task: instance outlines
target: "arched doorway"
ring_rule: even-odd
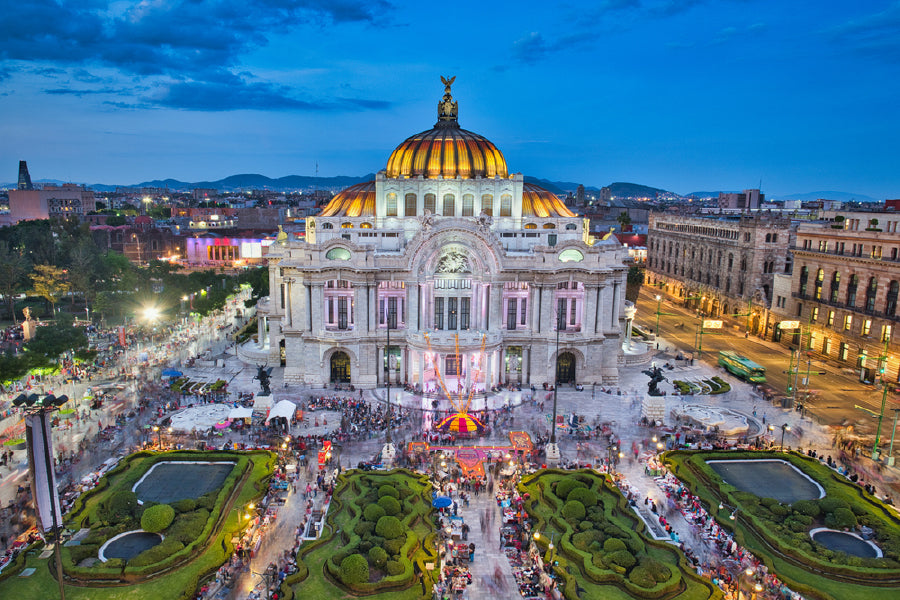
[[[331,373],[330,380],[331,383],[348,383],[351,381],[350,374],[350,359],[346,353],[339,351],[332,354],[330,361],[330,369]]]
[[[286,366],[286,347],[285,340],[283,339],[279,342],[280,356],[280,366]]]
[[[574,355],[569,352],[564,352],[557,357],[557,381],[561,384],[575,382],[575,374],[576,360]]]

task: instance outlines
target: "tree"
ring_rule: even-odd
[[[93,299],[96,294],[95,278],[99,261],[97,245],[89,238],[80,238],[69,253],[69,265],[68,276],[73,289],[83,296],[86,304]],[[73,305],[75,299],[73,295],[72,299]]]
[[[620,212],[617,217],[617,221],[620,225],[622,231],[630,231],[630,226],[632,222],[630,215],[626,212]]]
[[[64,313],[59,315],[57,321],[52,325],[37,328],[33,339],[26,344],[26,351],[33,356],[37,364],[43,363],[44,365],[56,362],[61,354],[68,352],[76,352],[88,346],[88,340],[82,328],[73,326],[73,316]]]
[[[4,241],[0,241],[0,293],[7,300],[10,314],[10,320],[16,321],[15,308],[15,297],[16,293],[20,288],[24,274],[28,271],[29,265],[27,260],[22,256],[20,252],[10,249],[8,242]]]
[[[66,272],[64,269],[47,264],[42,264],[34,266],[35,272],[29,276],[33,282],[34,288],[31,293],[42,297],[51,304],[52,311],[55,316],[55,305],[63,294],[67,293],[71,289],[71,285],[66,279]]]

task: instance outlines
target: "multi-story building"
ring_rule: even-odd
[[[75,217],[81,219],[90,212],[96,210],[96,200],[93,192],[81,185],[71,184],[63,184],[59,186],[47,184],[41,189],[18,189],[9,191],[10,221],[14,223],[25,220],[36,220],[52,218],[62,218]]]
[[[707,315],[737,318],[754,334],[764,334],[772,295],[774,273],[791,272],[791,261],[788,251],[793,230],[789,219],[758,212],[747,216],[737,215],[701,217],[654,213],[650,213],[647,246],[647,282],[663,292],[684,300],[686,305],[698,308]]]
[[[622,354],[627,253],[617,242],[592,239],[583,220],[575,215],[553,194],[509,172],[503,154],[488,139],[460,128],[449,83],[438,106],[438,123],[431,129],[412,136],[398,146],[374,180],[352,186],[334,196],[317,216],[307,218],[305,242],[283,234],[269,249],[270,295],[258,303],[259,340],[243,345],[238,352],[247,362],[283,361],[285,381],[316,385],[341,381],[368,388],[392,380],[432,392],[466,390],[479,393],[500,383],[552,384],[557,376],[561,382],[617,383]]]
[[[756,210],[760,208],[765,199],[765,195],[758,189],[749,189],[739,193],[721,192],[718,197],[718,208],[725,209]]]
[[[772,311],[780,321],[798,321],[799,327],[784,331],[779,327],[774,330],[774,339],[820,358],[835,360],[857,370],[862,381],[874,381],[883,367],[890,381],[900,381],[897,340],[892,331],[900,319],[897,303],[900,292],[900,213],[846,212],[824,213],[828,221],[799,225],[792,250],[795,262],[788,289],[780,285]]]

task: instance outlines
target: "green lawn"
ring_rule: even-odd
[[[735,531],[737,541],[757,556],[792,589],[811,599],[820,600],[843,600],[900,599],[900,520],[880,502],[817,460],[801,455],[770,452],[696,452],[679,451],[666,454],[666,460],[686,486],[710,508],[722,503],[723,509],[710,511],[726,529]],[[756,494],[741,490],[740,481],[725,480],[708,462],[721,459],[737,460],[787,460],[823,487],[826,494],[822,499],[797,501],[791,504],[760,496],[772,487],[760,486]],[[875,540],[886,556],[881,559],[852,557],[833,551],[813,542],[809,537],[809,530],[823,526],[837,529],[852,528],[865,524],[874,530]],[[736,508],[737,520],[729,518]]]
[[[274,460],[273,455],[267,452],[241,453],[242,458],[251,462],[243,483],[224,504],[225,513],[218,528],[214,530],[208,542],[184,563],[164,574],[142,582],[130,585],[110,586],[86,585],[65,585],[67,599],[100,600],[173,600],[192,598],[201,580],[222,565],[233,550],[229,543],[232,537],[242,526],[239,514],[243,506],[259,498],[264,490],[264,485],[271,473]],[[58,596],[58,585],[51,572],[56,573],[53,559],[42,560],[37,557],[40,549],[27,557],[25,566],[37,568],[34,574],[27,578],[19,577],[17,573],[12,573],[0,582],[0,598],[21,599],[35,599],[54,598]],[[114,482],[109,489],[115,489],[137,479],[124,468],[115,472],[122,480]],[[89,512],[96,509],[97,498],[89,498],[84,509]],[[138,472],[146,472],[145,456],[138,456]]]

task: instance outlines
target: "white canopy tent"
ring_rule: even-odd
[[[236,408],[232,408],[228,415],[228,420],[235,420],[252,418],[253,408],[237,407]]]
[[[285,417],[289,422],[293,419],[296,409],[296,405],[292,402],[288,400],[282,400],[273,406],[266,420],[267,425],[271,419],[277,417]]]

